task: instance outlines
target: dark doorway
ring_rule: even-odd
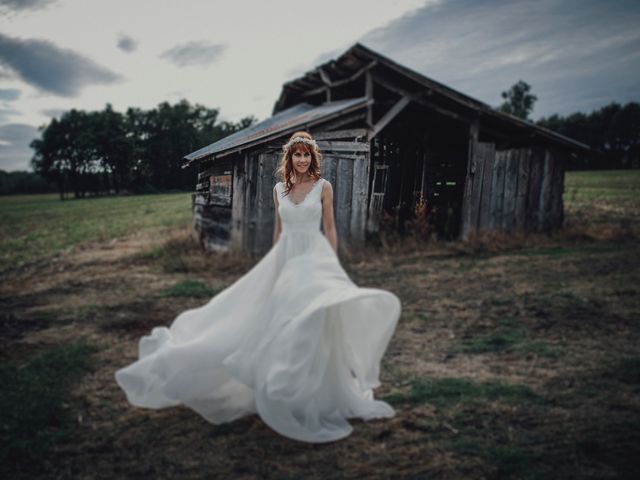
[[[464,124],[434,112],[408,107],[392,123],[373,139],[371,149],[369,216],[375,219],[388,218],[387,227],[391,226],[402,234],[409,233],[408,221],[422,214],[440,239],[454,239],[458,237],[468,153],[468,127]]]

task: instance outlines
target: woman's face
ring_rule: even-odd
[[[298,176],[302,176],[307,172],[311,162],[311,154],[304,146],[300,145],[296,145],[293,152],[292,157],[292,165],[297,177]]]

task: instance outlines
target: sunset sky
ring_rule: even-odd
[[[164,101],[175,103],[182,99],[220,110],[220,119],[234,121],[251,114],[262,120],[270,115],[283,83],[338,55],[357,42],[431,78],[494,106],[501,102],[500,93],[522,78],[529,83],[539,99],[531,116],[535,119],[555,113],[588,112],[612,102],[640,101],[640,1],[552,0],[525,1],[399,0],[376,2],[357,0],[294,1],[288,0],[179,0],[0,0],[0,170],[27,170],[32,153],[28,142],[39,136],[37,128],[69,109],[102,110],[107,102],[123,113],[129,106],[149,109]]]

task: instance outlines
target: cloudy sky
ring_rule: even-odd
[[[532,117],[594,110],[610,102],[640,101],[640,2],[636,0],[483,0],[392,0],[376,2],[369,0],[106,0],[0,0],[0,170],[30,169],[30,141],[38,136],[38,128],[68,109],[101,110],[109,101],[117,111],[125,111],[129,106],[149,109],[164,101],[174,103],[182,99],[219,109],[221,119],[235,121],[245,116],[269,117],[283,83],[336,56],[358,41],[408,67],[494,106],[501,102],[500,93],[520,79],[526,80],[539,98]]]

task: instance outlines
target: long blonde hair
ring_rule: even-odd
[[[308,174],[316,181],[320,179],[322,155],[319,150],[306,143],[300,142],[294,144],[283,153],[276,174],[280,178],[284,185],[285,194],[288,194],[293,186],[291,179],[293,176],[293,170],[292,157],[295,152],[299,150],[310,153],[311,157],[311,162],[308,169]],[[298,131],[293,133],[289,139],[290,142],[294,137],[299,136],[313,140],[313,138],[308,132],[302,131]]]

